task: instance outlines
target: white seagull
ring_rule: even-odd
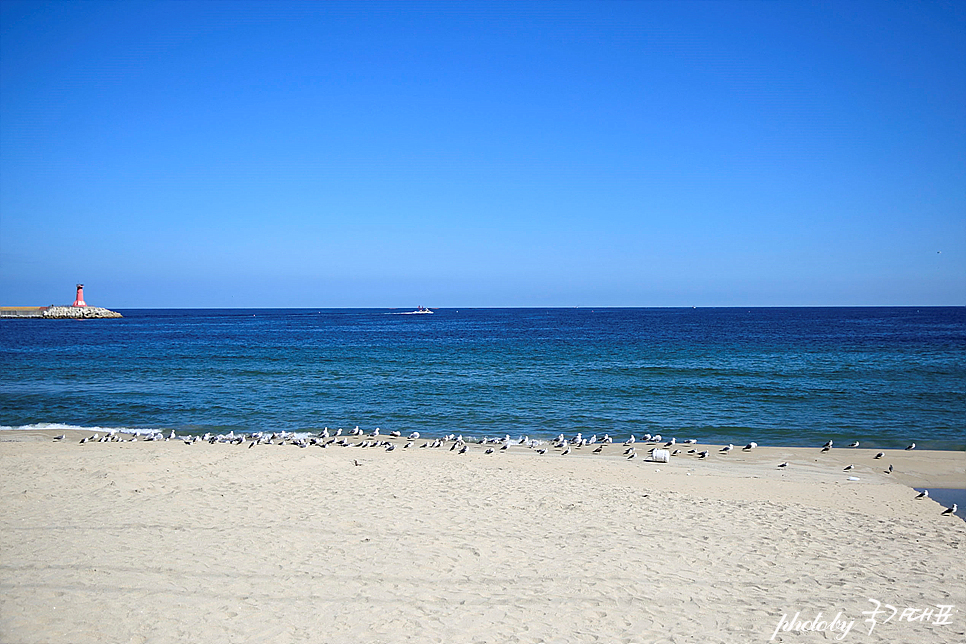
[[[916,445],[914,442],[905,448],[907,450],[911,450],[915,449]]]
[[[853,448],[855,448],[859,446],[859,441],[854,441],[854,442],[848,445],[848,447]]]
[[[947,508],[943,513],[942,511],[942,515],[950,515],[955,514],[958,508],[957,504],[955,503],[951,506],[953,507]]]
[[[919,499],[926,498],[930,495],[929,494],[928,490],[924,490],[918,494],[916,498]]]
[[[733,444],[728,444],[728,445],[724,447],[719,451],[726,453],[730,452],[734,447]]]

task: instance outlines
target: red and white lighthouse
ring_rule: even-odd
[[[83,284],[76,284],[76,297],[75,301],[72,306],[77,307],[85,307],[87,306],[84,300],[83,291]]]

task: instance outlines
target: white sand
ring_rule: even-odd
[[[966,487],[966,454],[959,452],[890,452],[878,462],[869,450],[768,448],[722,455],[713,447],[706,462],[683,454],[662,465],[623,458],[619,444],[594,457],[586,447],[565,458],[553,450],[544,457],[520,446],[486,456],[478,445],[462,456],[447,450],[246,446],[145,442],[78,445],[76,432],[63,444],[48,440],[55,432],[3,432],[0,442],[0,640],[6,644],[134,642],[767,642],[784,614],[830,621],[838,612],[854,626],[841,642],[963,642],[966,631],[966,524],[931,500],[917,500],[908,484]],[[949,624],[897,621],[905,608],[936,610],[936,604],[954,605]],[[899,608],[895,617],[869,631],[870,598]],[[837,634],[780,632],[773,641],[836,641]]]

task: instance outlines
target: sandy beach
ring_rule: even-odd
[[[962,642],[966,634],[966,523],[930,499],[918,499],[913,487],[966,488],[966,452],[892,451],[875,460],[875,450],[763,447],[746,452],[699,444],[711,454],[703,461],[683,450],[667,464],[647,462],[646,446],[638,445],[638,458],[627,461],[618,442],[595,455],[587,446],[563,457],[555,448],[542,456],[522,445],[485,455],[485,446],[472,444],[465,455],[443,448],[383,448],[256,446],[168,441],[79,444],[79,431],[54,442],[55,431],[6,431],[0,438],[0,638],[5,644],[115,642],[626,642]]]

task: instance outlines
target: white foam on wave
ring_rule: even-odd
[[[145,435],[165,431],[160,429],[150,428],[114,427],[90,426],[83,426],[61,423],[36,423],[32,424],[17,426],[10,426],[0,425],[0,431],[9,430],[75,430],[88,432],[88,431],[108,433],[119,433],[137,435]]]
[[[35,423],[26,425],[14,426],[0,425],[0,431],[31,430],[54,430],[58,431],[71,430],[100,433],[116,433],[141,436],[161,433],[166,435],[172,430],[168,428],[145,428],[121,427],[84,426],[62,423]],[[301,431],[294,432],[277,430],[277,433],[282,434],[291,439],[306,439],[317,434],[317,432]],[[256,432],[252,431],[233,431],[235,436],[249,435]],[[229,431],[210,432],[214,435],[227,435]],[[272,431],[261,430],[263,434],[270,435]],[[191,434],[200,434],[197,430]],[[181,433],[175,434],[180,437]]]

